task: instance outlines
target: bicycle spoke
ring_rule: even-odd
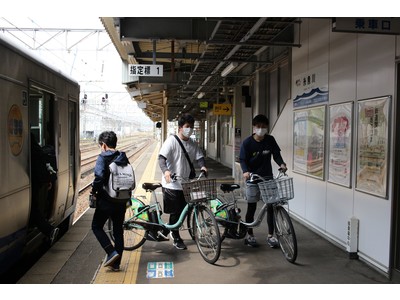
[[[297,257],[297,242],[295,233],[293,225],[287,212],[282,206],[276,206],[274,209],[274,213],[276,229],[276,233],[279,243],[281,249],[287,260],[291,262],[295,261]]]
[[[123,224],[124,250],[133,250],[138,248],[143,245],[146,240],[146,230],[141,226],[129,221],[136,220],[145,220],[147,216],[147,212],[142,213],[144,214],[137,215],[138,208],[145,206],[142,201],[136,199],[132,199],[132,203],[133,203],[132,207],[128,207],[125,214],[125,220]],[[111,220],[109,219],[107,223],[107,232],[114,243],[115,241],[113,231],[113,225]]]
[[[218,226],[214,216],[208,207],[200,206],[193,212],[193,230],[196,242],[198,249],[204,260],[210,263],[215,263],[218,259],[220,254],[221,246],[221,242],[219,234]]]

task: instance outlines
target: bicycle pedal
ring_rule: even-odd
[[[158,231],[157,234],[157,238],[164,238],[165,240],[169,240],[168,236],[169,232],[169,230],[165,230],[165,232],[161,231]]]
[[[153,237],[153,233],[149,232],[148,233],[146,239],[150,241],[158,241],[158,240],[154,235]]]

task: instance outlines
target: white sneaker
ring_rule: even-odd
[[[277,248],[279,246],[279,242],[278,241],[275,237],[271,236],[272,237],[267,237],[267,241],[268,245],[272,248]]]

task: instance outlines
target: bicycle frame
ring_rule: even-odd
[[[218,259],[221,252],[221,240],[217,222],[213,213],[206,204],[206,199],[198,198],[199,195],[203,195],[207,189],[203,190],[197,188],[195,193],[190,194],[190,197],[197,197],[188,201],[186,193],[183,194],[187,203],[180,215],[178,221],[174,224],[168,224],[164,223],[161,217],[162,211],[154,191],[162,185],[158,183],[143,183],[143,187],[147,192],[151,191],[151,197],[150,202],[155,199],[154,203],[147,205],[136,197],[131,199],[132,207],[126,211],[127,219],[123,222],[124,238],[124,250],[134,250],[140,247],[148,240],[160,242],[161,241],[168,241],[167,235],[169,231],[179,229],[188,215],[192,216],[190,226],[188,224],[188,230],[193,233],[195,242],[200,254],[207,263],[214,264]],[[111,238],[114,242],[113,233],[112,220],[108,219],[108,232]],[[214,178],[213,180],[196,182],[197,185],[201,186],[211,182],[215,183]],[[188,190],[188,185],[195,189],[195,185],[191,182],[182,188]]]
[[[151,199],[155,199],[155,203],[147,205],[144,209],[140,210],[129,219],[124,221],[130,226],[134,224],[139,225],[146,229],[150,229],[155,227],[165,228],[171,230],[177,229],[181,227],[188,213],[189,208],[196,206],[194,205],[186,204],[186,205],[180,215],[178,221],[174,224],[168,224],[163,221],[161,217],[161,211],[160,204],[157,199],[156,195],[155,190],[151,190]],[[146,212],[149,213],[152,209],[156,210],[157,219],[158,223],[155,223],[145,220],[138,219],[138,216]]]
[[[284,206],[288,205],[288,201],[294,197],[292,181],[291,178],[283,180],[281,178],[283,173],[280,169],[280,173],[274,178],[274,181],[266,181],[261,177],[253,173],[251,178],[257,178],[265,181],[258,184],[262,198],[263,206],[253,222],[247,223],[241,220],[236,220],[230,215],[232,208],[237,208],[237,202],[234,190],[238,188],[238,185],[232,185],[224,188],[220,186],[224,193],[230,193],[232,200],[229,202],[225,201],[222,205],[216,206],[214,212],[216,219],[225,229],[223,237],[227,237],[235,239],[240,239],[245,237],[247,228],[258,227],[261,223],[266,214],[267,210],[268,204],[272,205],[274,218],[275,231],[281,250],[285,257],[289,262],[294,263],[297,257],[297,241],[295,231],[291,220],[288,211]],[[227,218],[220,217],[217,215],[225,210]],[[239,233],[236,227],[231,227],[232,225],[245,227],[239,229]]]
[[[222,221],[233,224],[237,224],[237,225],[241,224],[245,226],[247,227],[245,228],[254,228],[260,226],[267,212],[267,204],[263,202],[263,205],[255,218],[253,222],[247,223],[241,219],[239,222],[223,219],[218,217],[217,214],[221,211],[225,209],[229,209],[231,207],[237,207],[237,201],[234,196],[234,191],[232,191],[228,193],[232,195],[231,196],[232,200],[222,205],[218,208],[217,209],[215,213],[217,221]]]

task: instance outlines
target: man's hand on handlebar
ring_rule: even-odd
[[[243,172],[243,177],[245,181],[249,180],[251,176],[250,172],[245,172],[244,174]]]
[[[202,175],[207,178],[208,176],[208,171],[206,167],[202,167],[201,170]],[[202,177],[201,175],[200,177]]]
[[[281,164],[280,168],[278,170],[283,173],[286,173],[288,169],[287,170],[286,164]]]

